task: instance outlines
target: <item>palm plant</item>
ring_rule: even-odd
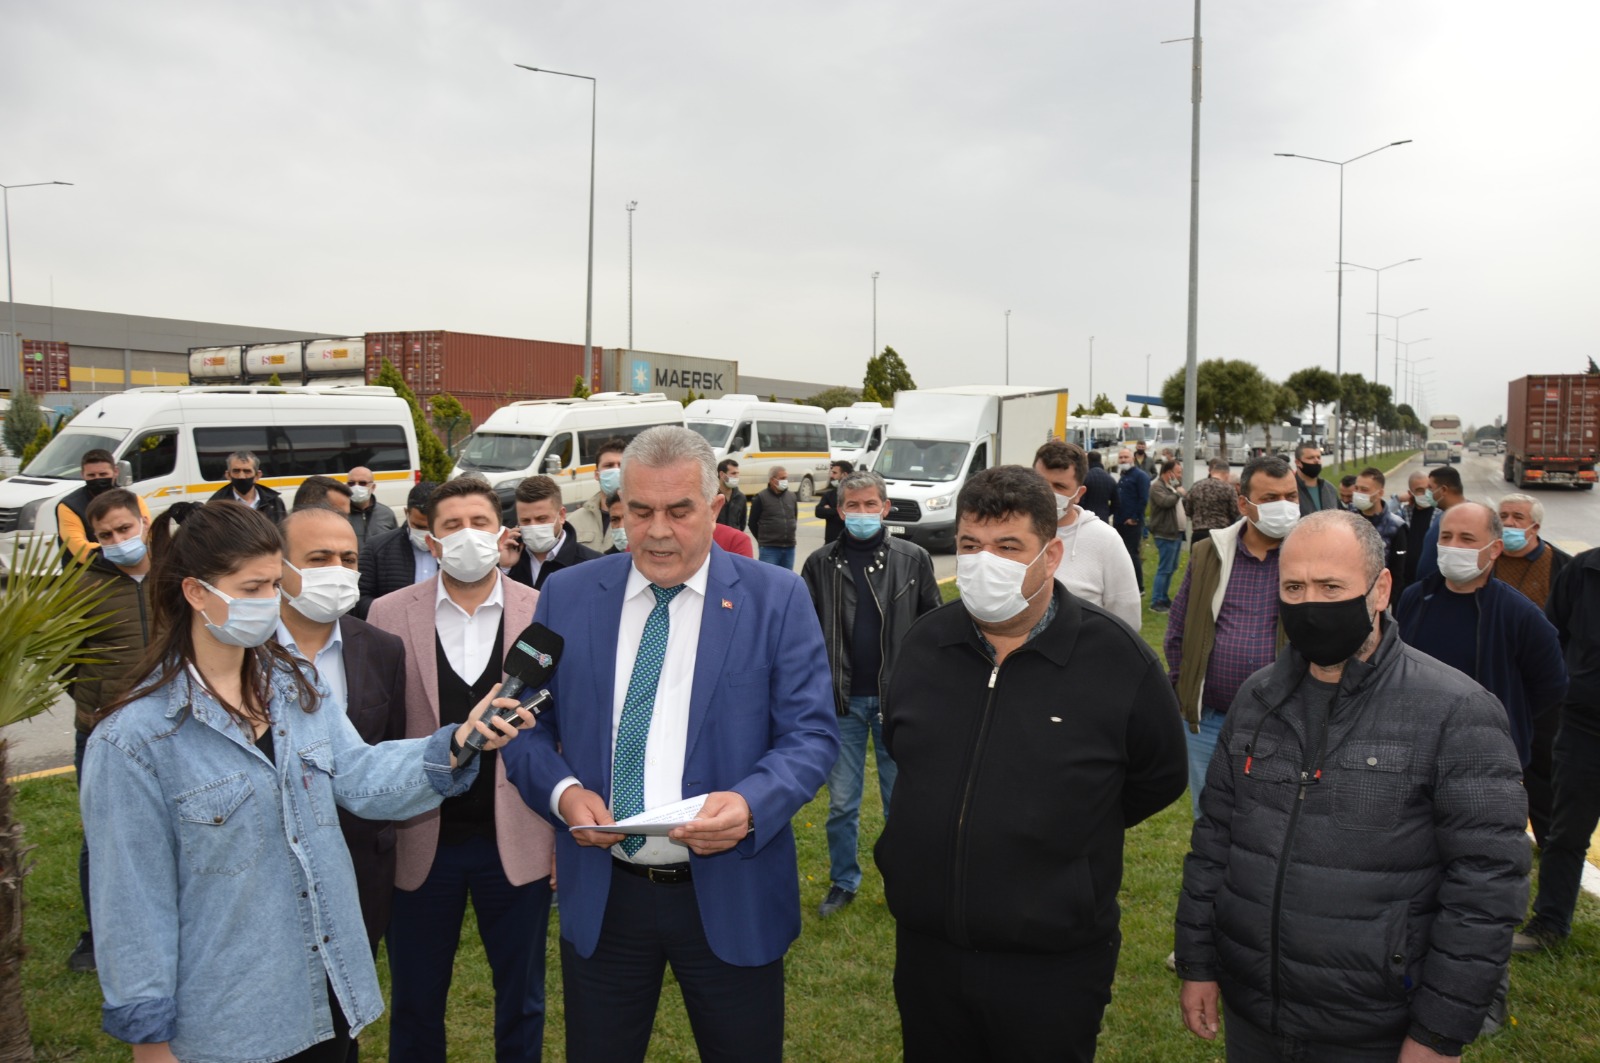
[[[58,546],[52,539],[37,538],[13,549],[11,571],[0,594],[0,727],[37,716],[52,707],[78,665],[99,662],[81,652],[84,639],[107,629],[111,620],[96,613],[106,591],[81,587],[84,565],[75,562],[64,567],[56,566]],[[7,781],[7,742],[0,730],[0,1063],[34,1060],[21,982],[23,947],[23,880],[29,869],[21,824],[14,819],[12,793]]]

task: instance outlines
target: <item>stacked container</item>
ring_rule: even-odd
[[[433,395],[445,392],[457,397],[478,425],[496,409],[516,400],[570,396],[575,378],[582,374],[584,348],[580,345],[433,330],[424,331],[367,333],[366,338],[366,379],[375,383],[384,359],[393,364],[424,406]],[[600,390],[599,349],[595,348],[596,363],[590,390]]]

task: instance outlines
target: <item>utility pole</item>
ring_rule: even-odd
[[[1008,308],[1005,312],[1005,383],[1009,386],[1009,321],[1012,311]]]
[[[637,201],[628,201],[626,205],[628,224],[628,328],[629,350],[634,350],[633,313],[633,214],[637,206]]]
[[[1192,45],[1191,98],[1191,169],[1187,312],[1186,369],[1183,421],[1182,454],[1183,479],[1186,486],[1193,486],[1199,471],[1199,463],[1195,458],[1200,440],[1197,423],[1197,349],[1198,259],[1202,67],[1201,0],[1195,0],[1193,35],[1188,39]]]
[[[877,338],[877,323],[876,292],[877,282],[880,275],[878,271],[874,271],[871,275],[872,283],[872,349],[870,357],[875,359],[878,355]]]

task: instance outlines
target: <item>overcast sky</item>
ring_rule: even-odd
[[[598,77],[594,345],[627,345],[627,200],[634,200],[634,347],[738,360],[744,373],[857,385],[872,345],[872,273],[877,270],[877,333],[927,386],[1003,380],[1007,308],[1012,382],[1065,386],[1087,399],[1094,335],[1093,389],[1124,398],[1182,368],[1185,350],[1190,46],[1158,42],[1192,32],[1191,0],[1010,3],[809,0],[802,4],[276,0],[271,4],[0,0],[7,62],[0,64],[0,181],[73,180],[77,187],[18,190],[11,199],[17,300],[94,309],[341,333],[436,328],[583,343],[590,84],[514,69],[517,62]],[[1575,0],[1512,6],[1480,0],[1214,0],[1205,10],[1199,355],[1251,359],[1273,378],[1334,361],[1339,169],[1272,153],[1347,159],[1393,140],[1414,139],[1346,168],[1344,257],[1371,267],[1421,257],[1384,274],[1382,310],[1411,315],[1400,326],[1429,381],[1422,412],[1449,410],[1481,424],[1504,412],[1506,380],[1530,371],[1579,372],[1595,344],[1600,7]],[[1373,275],[1346,274],[1343,368],[1372,374]],[[1393,343],[1380,353],[1381,380],[1394,384]]]

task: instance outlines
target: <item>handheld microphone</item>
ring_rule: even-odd
[[[518,707],[493,709],[484,719],[496,717],[511,723],[516,719],[518,709],[530,709],[536,717],[551,699],[548,692],[540,688],[552,675],[563,651],[564,639],[540,623],[532,623],[519,635],[504,661],[505,676],[497,698],[516,698],[519,702]],[[480,732],[473,730],[464,745],[475,752],[480,751],[487,740]]]

